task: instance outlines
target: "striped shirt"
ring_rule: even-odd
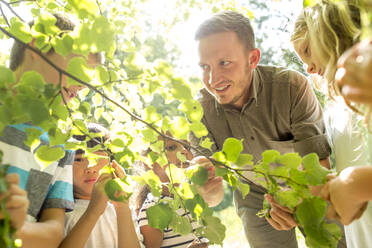
[[[3,151],[3,164],[10,164],[7,173],[17,173],[20,178],[20,187],[27,191],[30,203],[27,216],[29,221],[36,221],[39,217],[41,210],[48,208],[62,208],[70,212],[73,208],[72,167],[74,155],[72,151],[66,151],[65,157],[58,161],[52,163],[43,170],[35,158],[29,147],[24,144],[26,137],[25,129],[30,128],[41,129],[27,124],[19,124],[5,127],[2,136],[0,136],[0,150]],[[46,132],[40,136],[41,145],[47,145],[50,141]]]
[[[171,228],[167,227],[163,232],[163,241],[160,248],[166,248],[175,247],[179,248],[188,247],[195,239],[194,234],[181,235],[174,232]],[[148,225],[148,222],[146,212],[147,209],[153,206],[158,202],[158,198],[154,197],[149,193],[147,198],[140,211],[138,217],[138,223],[139,227]],[[176,213],[181,216],[188,216],[192,219],[191,213],[185,211],[183,208],[179,208]],[[197,222],[193,220],[191,224],[192,224],[193,231],[201,226]],[[161,196],[161,199],[172,200],[172,198],[167,196]],[[207,242],[206,238],[199,237],[203,241]]]

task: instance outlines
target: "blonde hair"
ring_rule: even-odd
[[[345,2],[343,1],[336,3],[330,0],[322,0],[314,6],[304,8],[296,21],[294,31],[291,37],[291,43],[304,42],[311,42],[311,50],[317,53],[322,63],[326,66],[325,68],[324,77],[327,84],[328,93],[331,98],[340,94],[338,88],[335,86],[334,79],[337,67],[337,61],[340,56],[358,40],[360,32],[360,16],[357,2],[352,3],[352,1]]]

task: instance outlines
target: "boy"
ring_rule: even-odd
[[[25,132],[27,128],[40,128],[32,125],[32,122],[4,127],[3,134],[0,138],[0,150],[4,151],[3,164],[10,164],[7,179],[11,181],[11,186],[9,187],[8,192],[1,196],[10,195],[8,205],[12,196],[16,195],[24,200],[18,200],[23,203],[21,208],[24,216],[24,211],[28,204],[24,201],[26,191],[28,195],[29,205],[27,209],[27,220],[23,217],[16,221],[17,215],[11,215],[11,224],[17,229],[16,237],[22,240],[23,248],[38,247],[45,247],[52,248],[58,246],[63,237],[65,211],[72,210],[73,206],[72,183],[72,168],[73,154],[67,151],[65,157],[58,162],[54,162],[41,172],[41,167],[35,159],[29,147],[24,144],[27,137]],[[81,86],[73,86],[67,87],[67,78],[64,76],[60,77],[60,73],[56,70],[37,54],[26,47],[22,44],[15,42],[12,49],[10,60],[10,68],[14,71],[17,82],[25,72],[34,70],[44,77],[45,82],[56,85],[60,83],[62,86],[61,91],[66,101],[72,99],[77,93]],[[63,57],[52,50],[44,55],[56,65],[65,71],[69,60],[75,55],[70,55]],[[68,32],[74,30],[74,25],[70,20],[58,15],[54,15],[57,20],[56,25],[59,29]],[[95,55],[90,55],[87,60],[88,65],[93,66],[99,63],[99,56]],[[40,136],[41,145],[46,145],[49,141],[49,136],[45,133]],[[18,188],[15,191],[13,186],[18,184],[15,174],[18,174],[19,180],[19,186],[22,190]],[[29,45],[34,47],[34,39]]]
[[[95,165],[89,166],[88,158],[84,156],[84,150],[77,150],[76,153],[73,166],[73,177],[75,205],[74,211],[67,213],[67,217],[65,223],[65,230],[66,236],[59,248],[68,247],[82,247],[91,248],[108,247],[131,248],[140,247],[140,243],[132,220],[132,215],[128,203],[109,201],[104,189],[106,182],[112,178],[112,174],[105,174],[99,175],[99,171],[106,165],[110,164],[110,158],[107,151],[100,150],[93,153],[99,156]],[[95,138],[87,142],[87,147],[93,148],[108,139],[108,132],[103,128],[97,125],[91,125],[88,129],[90,133],[105,133],[103,137]],[[125,178],[125,171],[113,160],[112,165],[115,171],[114,173],[116,178]],[[83,141],[87,138],[83,135],[79,136],[74,135],[74,138]]]

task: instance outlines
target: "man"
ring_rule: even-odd
[[[238,13],[231,11],[225,11],[215,15],[201,24],[196,33],[195,37],[198,42],[199,55],[205,89],[201,90],[202,97],[200,101],[204,110],[203,122],[209,131],[209,138],[215,142],[214,150],[221,150],[225,138],[232,137],[243,139],[244,152],[252,154],[256,162],[261,159],[261,153],[268,149],[276,149],[282,153],[291,152],[297,152],[302,156],[315,151],[321,160],[322,165],[329,168],[329,159],[330,149],[323,122],[321,108],[310,86],[305,77],[298,73],[287,69],[267,66],[258,66],[260,58],[260,50],[255,47],[254,34],[248,18]],[[250,193],[243,199],[240,190],[234,191],[234,198],[238,214],[242,220],[247,238],[252,248],[263,247],[287,248],[292,247],[297,247],[296,237],[294,228],[297,224],[288,210],[274,202],[270,196],[266,198],[272,203],[271,218],[265,220],[255,215],[262,208],[262,204],[266,190],[255,182],[254,175],[245,172],[244,176],[250,179]],[[200,141],[192,137],[193,144],[198,145]]]
[[[33,247],[58,247],[63,237],[65,211],[70,211],[73,207],[72,176],[73,153],[67,151],[64,158],[51,164],[42,171],[29,147],[24,144],[26,137],[26,130],[33,127],[39,129],[30,123],[11,125],[4,128],[3,134],[0,138],[0,150],[4,151],[3,163],[11,165],[8,170],[7,180],[10,181],[12,186],[7,193],[0,196],[1,198],[8,194],[13,195],[17,195],[17,199],[22,198],[18,204],[13,204],[22,218],[15,219],[16,214],[10,216],[13,227],[17,230],[16,237],[22,240],[22,247],[26,248]],[[45,82],[57,85],[61,82],[61,92],[66,101],[74,97],[82,86],[67,86],[67,79],[64,75],[60,78],[60,73],[45,61],[39,55],[17,42],[16,41],[11,51],[10,66],[14,72],[17,80],[19,80],[25,71],[35,71],[41,74],[44,78]],[[52,50],[44,55],[56,65],[65,71],[69,61],[74,55],[63,57]],[[74,25],[70,21],[59,15],[54,15],[57,20],[56,25],[60,30],[67,31],[73,31]],[[90,55],[87,60],[87,64],[93,66],[99,63],[99,55]],[[47,134],[40,135],[41,145],[47,144],[49,139]],[[29,202],[24,200],[26,190]],[[25,220],[25,211],[27,208],[27,220]],[[34,40],[29,45],[34,47]],[[0,213],[1,218],[3,213]]]

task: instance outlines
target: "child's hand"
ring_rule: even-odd
[[[266,219],[270,225],[276,229],[277,230],[289,230],[298,225],[295,221],[293,215],[293,211],[292,211],[288,208],[283,206],[276,202],[272,196],[266,193],[265,198],[267,199],[271,206],[270,214],[270,218],[266,217]]]
[[[340,88],[342,93],[346,99],[354,102],[361,103],[372,104],[372,40],[368,41],[368,40],[357,44],[347,51],[339,58],[338,63],[339,68],[334,79]]]
[[[197,241],[199,240],[195,240],[195,241],[191,243],[191,244],[186,247],[189,248],[206,248],[208,247],[208,243],[202,242]]]
[[[29,201],[27,197],[27,192],[19,186],[19,178],[18,174],[9,174],[5,176],[5,178],[8,184],[8,191],[4,193],[0,194],[0,202],[6,197],[6,209],[10,216],[11,221],[11,225],[17,230],[21,228],[24,224],[26,220],[28,207],[29,205]],[[0,219],[4,219],[4,213],[0,212]]]
[[[332,219],[336,218],[340,220],[340,222],[346,225],[359,218],[363,213],[367,206],[368,201],[362,201],[355,196],[358,189],[355,187],[355,183],[351,173],[354,168],[350,167],[342,171],[339,176],[335,177],[333,174],[329,176],[330,181],[327,182],[322,189],[320,195],[324,200],[328,200],[331,204],[328,206],[327,213],[327,218]]]
[[[114,172],[115,176],[113,176],[117,178],[124,179],[126,176],[126,174],[123,168],[114,160],[112,162],[112,167],[115,171]],[[114,206],[116,210],[119,210],[120,208],[129,206],[129,202],[126,203],[114,201],[111,201],[111,202]],[[115,197],[119,197],[122,195],[126,196],[126,192],[117,192],[115,196]]]
[[[218,176],[217,178],[215,175],[215,170],[214,166],[210,161],[210,160],[205,157],[197,157],[192,160],[193,165],[194,164],[198,164],[202,166],[206,169],[208,170],[208,179],[206,183],[201,187],[197,185],[197,189],[199,193],[208,204],[211,207],[218,205],[222,200],[224,196],[223,181],[222,177]]]
[[[107,195],[105,191],[105,186],[106,182],[112,178],[112,175],[107,173],[102,173],[98,178],[94,185],[89,204],[88,209],[95,214],[100,215],[105,211],[107,204],[108,199]]]

